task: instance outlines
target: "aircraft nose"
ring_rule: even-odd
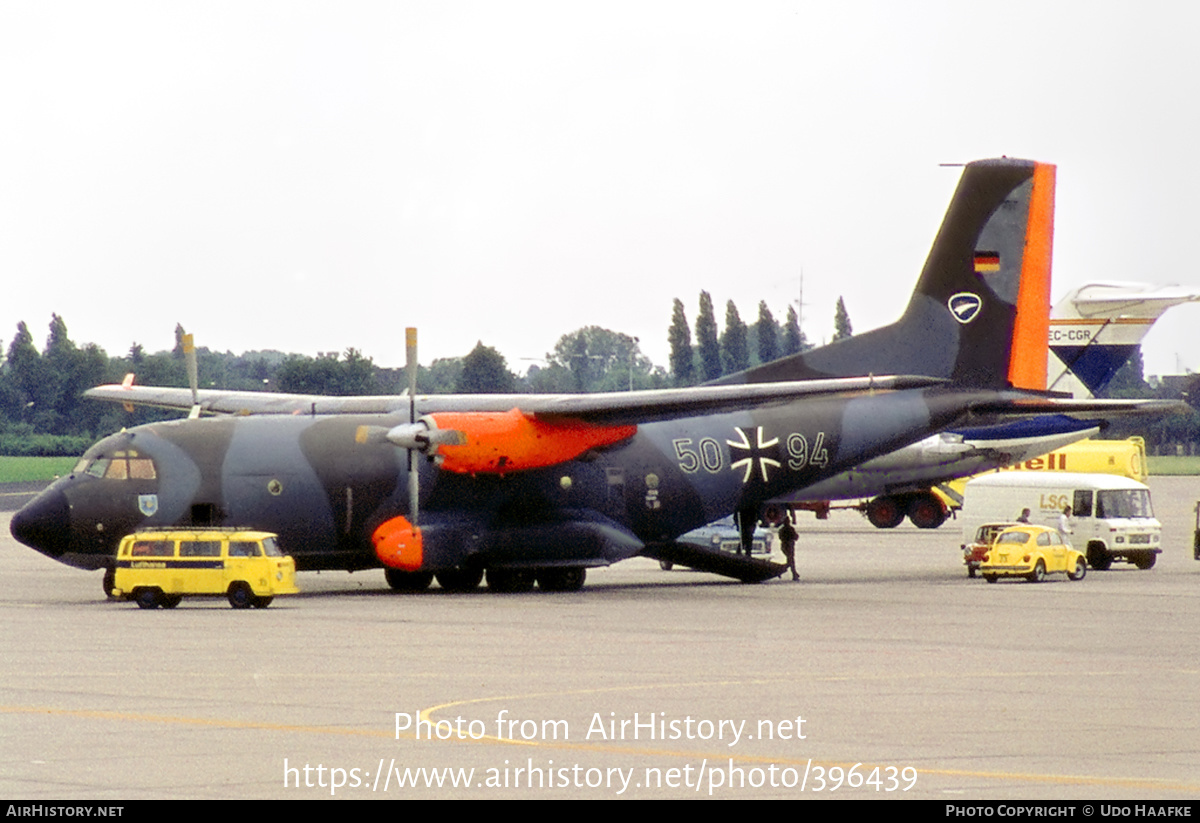
[[[69,548],[70,540],[69,517],[69,507],[66,497],[61,490],[52,488],[42,492],[13,515],[10,526],[11,533],[18,541],[56,559],[60,558]]]

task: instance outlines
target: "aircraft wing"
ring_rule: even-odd
[[[861,391],[912,389],[946,384],[942,379],[917,376],[864,377],[605,393],[540,395],[528,394],[417,395],[416,413],[451,412],[504,412],[515,409],[542,419],[573,418],[606,424],[637,423],[738,409],[753,405]],[[297,414],[327,415],[344,414],[382,414],[407,410],[409,403],[406,395],[332,397],[328,396],[239,391],[201,390],[196,395],[201,412],[220,415]],[[1005,419],[1044,414],[1066,414],[1093,420],[1132,415],[1164,415],[1188,409],[1179,401],[1151,400],[1075,400],[1017,393],[1000,393],[992,400],[982,400],[971,409],[973,417]],[[185,411],[194,407],[190,389],[145,387],[122,384],[96,387],[85,392],[85,396],[107,401]]]
[[[869,377],[606,393],[541,395],[527,394],[417,395],[415,403],[418,415],[434,412],[504,412],[515,409],[540,418],[576,418],[598,423],[628,423],[674,418],[700,412],[716,412],[805,397],[866,391],[921,388],[944,384],[944,379],[916,376]],[[408,395],[357,396],[346,397],[238,391],[199,390],[195,401],[202,413],[242,415],[275,414],[379,414],[408,410]],[[145,406],[186,411],[194,406],[191,389],[146,387],[121,384],[100,386],[84,392],[86,397],[134,406]]]
[[[1057,398],[1027,395],[1021,396],[1002,397],[996,401],[984,401],[972,407],[972,414],[984,417],[991,415],[1001,418],[1009,418],[1050,414],[1068,415],[1077,419],[1102,420],[1130,416],[1160,416],[1187,411],[1188,407],[1183,401],[1144,399],[1117,399],[1113,400]]]

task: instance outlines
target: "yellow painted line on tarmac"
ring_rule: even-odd
[[[462,742],[486,742],[562,750],[586,751],[595,753],[667,757],[695,760],[703,758],[710,763],[726,762],[800,767],[819,766],[825,769],[840,768],[847,772],[857,766],[860,774],[878,768],[882,771],[893,767],[898,771],[912,765],[897,761],[893,763],[869,763],[772,756],[673,750],[633,748],[628,746],[521,740],[487,736],[477,739],[467,739]],[[913,767],[918,775],[1026,782],[1061,785],[1102,786],[1130,789],[1168,790],[1193,793],[1200,792],[1200,785],[1170,782],[1157,779],[963,770]],[[573,695],[596,694],[668,688],[762,685],[781,682],[795,682],[785,678],[762,679],[610,687],[480,698],[451,702],[431,707],[420,712],[420,718],[434,724],[433,712],[466,705]],[[865,678],[853,675],[844,677],[833,676],[816,678],[821,681],[860,680]],[[892,676],[869,676],[864,679],[906,679],[908,675]],[[1043,673],[1009,673],[1001,676],[1032,676]],[[971,675],[947,673],[946,677],[970,677]],[[1197,670],[1183,669],[1179,672],[1195,674]],[[1113,676],[1118,672],[1088,674]],[[1079,673],[1064,673],[1079,678]],[[919,675],[923,679],[930,675]]]
[[[856,768],[859,774],[896,769],[898,774],[906,767],[913,768],[918,776],[964,778],[1044,784],[1199,793],[1200,785],[1147,778],[1013,772],[917,767],[899,760],[892,763],[875,763],[765,755],[753,755],[664,748],[638,748],[620,745],[572,742],[565,740],[527,740],[488,735],[461,738],[454,735],[440,742],[504,745],[563,751],[580,751],[609,756],[654,757],[748,765],[763,764],[797,768],[821,767],[826,773],[826,786],[835,783],[827,775],[829,768],[841,768],[845,774]],[[423,734],[327,726],[311,726],[225,719],[142,714],[115,711],[67,709],[39,706],[0,706],[0,713],[59,716],[128,722],[384,739],[429,740],[430,730]],[[447,702],[420,710],[417,716],[437,728],[433,713],[463,706],[553,697],[673,689],[758,685],[795,681],[782,677],[605,687],[494,696]],[[839,676],[815,678],[826,682],[859,679],[896,679],[885,676]],[[1003,676],[1041,676],[1058,673],[1009,673]],[[983,676],[946,673],[945,677]],[[1183,669],[1184,673],[1197,673],[1192,669]],[[843,780],[841,788],[852,788]],[[1111,672],[1087,674],[1126,674]]]

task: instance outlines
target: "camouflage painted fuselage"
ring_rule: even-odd
[[[955,423],[974,405],[996,399],[996,392],[928,389],[873,391],[775,403],[748,410],[707,414],[640,424],[630,438],[546,468],[475,474],[456,474],[419,455],[420,493],[419,524],[424,536],[423,571],[468,567],[596,566],[618,561],[736,511],[757,511],[764,501],[802,488]],[[12,531],[21,541],[65,563],[85,568],[109,567],[120,536],[145,527],[200,525],[255,528],[275,532],[300,569],[355,569],[379,566],[370,537],[383,522],[408,514],[407,451],[388,443],[355,438],[362,426],[389,427],[408,421],[406,412],[383,415],[256,416],[182,420],[146,425],[110,436],[90,448],[73,474],[58,480],[14,517]],[[438,412],[437,397],[422,398],[418,413]]]

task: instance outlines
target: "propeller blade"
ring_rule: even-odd
[[[193,401],[193,405],[188,415],[189,419],[199,418],[201,409],[198,399],[198,369],[197,358],[194,346],[193,334],[185,333],[182,338],[182,345],[188,379]]]
[[[417,329],[409,326],[406,330],[406,367],[407,371],[410,415],[409,426],[416,426],[415,397],[418,365],[417,356]],[[416,461],[413,448],[408,448],[408,464],[409,518],[414,528],[418,522],[419,480],[419,467]]]

